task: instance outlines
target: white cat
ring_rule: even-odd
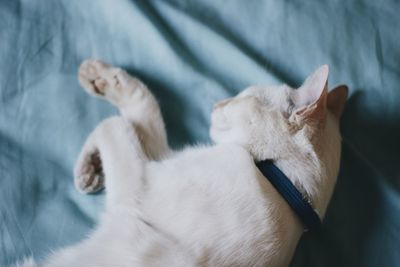
[[[121,116],[107,119],[96,128],[86,141],[75,167],[75,184],[80,191],[90,193],[106,187],[106,206],[97,228],[89,237],[78,244],[56,252],[39,266],[66,267],[190,266],[288,266],[303,231],[303,226],[287,203],[256,167],[255,161],[270,159],[283,171],[323,218],[335,184],[339,168],[341,141],[339,130],[339,121],[347,95],[347,87],[341,86],[328,93],[327,88],[328,66],[318,68],[297,91],[285,85],[277,87],[250,87],[235,97],[216,103],[212,113],[210,134],[215,145],[191,147],[178,152],[169,149],[163,122],[157,102],[145,85],[122,70],[96,60],[87,60],[80,66],[79,79],[83,87],[91,94],[105,98],[120,109]],[[36,266],[30,260],[24,266]]]

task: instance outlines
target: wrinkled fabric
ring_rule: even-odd
[[[337,186],[322,229],[318,233],[306,233],[297,248],[291,267],[332,266],[400,266],[400,87],[400,60],[399,1],[322,1],[318,0],[264,1],[188,1],[40,0],[0,0],[0,265],[7,266],[26,255],[32,255],[39,260],[52,250],[79,241],[94,228],[103,207],[104,193],[87,196],[79,194],[73,187],[73,164],[86,137],[101,120],[117,113],[109,103],[89,97],[78,85],[76,74],[81,61],[90,57],[100,58],[126,69],[146,82],[159,100],[165,120],[171,146],[178,148],[187,144],[210,143],[208,132],[212,105],[215,101],[232,96],[250,84],[287,84],[298,87],[305,77],[318,66],[327,63],[330,67],[329,86],[345,83],[350,87],[350,95],[342,122],[343,142],[342,166]]]

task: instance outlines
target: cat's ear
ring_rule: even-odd
[[[338,120],[340,118],[343,112],[345,104],[348,94],[348,87],[345,85],[341,85],[336,87],[328,93],[327,104],[328,110],[332,112]]]
[[[327,65],[323,65],[311,74],[306,80],[301,87],[291,93],[291,99],[294,106],[291,116],[297,122],[301,121],[305,122],[310,121],[320,121],[324,119],[326,114],[327,108],[327,102],[328,92],[327,85],[328,75],[329,69]]]

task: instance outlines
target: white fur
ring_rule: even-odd
[[[340,150],[340,137],[337,120],[326,108],[326,91],[327,67],[322,67],[312,75],[298,91],[286,86],[276,87],[250,87],[234,98],[217,103],[214,108],[210,133],[215,145],[192,147],[179,151],[171,151],[168,146],[164,126],[158,106],[153,96],[143,84],[123,71],[96,60],[88,60],[81,65],[79,77],[82,85],[91,94],[106,98],[120,109],[121,116],[107,119],[99,125],[89,137],[82,151],[75,168],[75,184],[81,192],[93,192],[106,187],[106,209],[96,230],[86,239],[75,245],[56,252],[39,266],[63,267],[142,266],[288,266],[303,230],[301,223],[287,204],[255,166],[254,160],[273,159],[299,189],[306,195],[323,218],[335,184],[339,166]],[[36,266],[31,261],[22,267]]]

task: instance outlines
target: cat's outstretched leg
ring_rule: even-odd
[[[121,115],[131,124],[139,140],[143,150],[147,158],[153,160],[157,160],[168,154],[170,150],[167,141],[167,137],[164,124],[158,104],[155,98],[143,83],[139,80],[131,76],[120,68],[116,68],[98,60],[86,60],[81,65],[79,71],[79,80],[84,89],[90,94],[107,100],[119,108]],[[81,152],[75,167],[75,184],[79,191],[86,193],[96,192],[104,187],[104,174],[102,166],[102,159],[93,143],[92,134],[87,140]]]
[[[155,98],[145,85],[139,80],[131,76],[125,71],[119,68],[114,67],[98,60],[86,60],[81,65],[79,71],[79,81],[83,87],[89,94],[106,99],[114,105],[119,108],[121,115],[134,125],[144,151],[149,159],[157,160],[169,153],[169,149],[167,141],[167,137],[164,124],[158,104]]]

